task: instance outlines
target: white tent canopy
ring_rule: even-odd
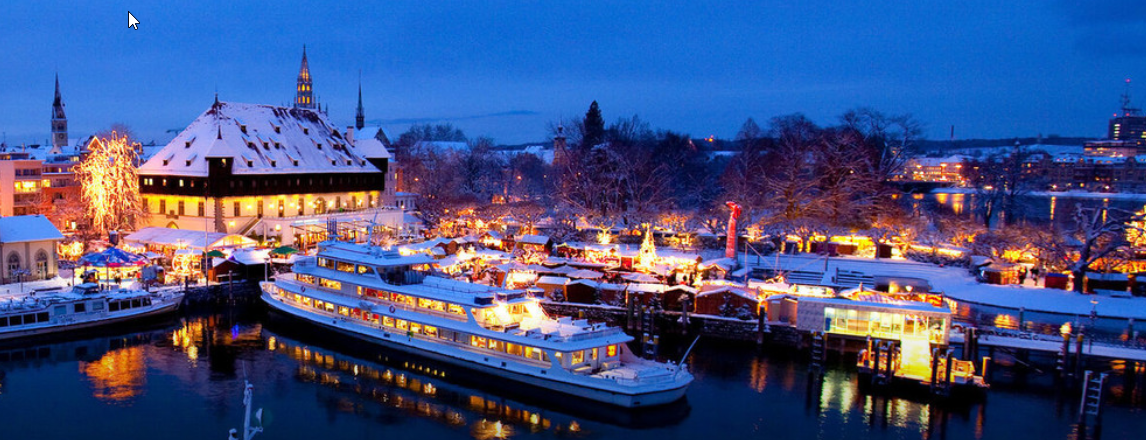
[[[180,229],[156,227],[146,227],[125,237],[125,242],[141,245],[148,245],[186,249],[202,250],[222,248],[242,248],[256,246],[256,241],[250,238],[235,234],[229,234],[218,232],[208,232]]]

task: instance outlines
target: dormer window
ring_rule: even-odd
[[[303,132],[305,135],[309,135],[309,128],[305,127],[303,127]]]
[[[273,160],[271,160],[271,165],[272,167],[276,167],[276,165],[277,161]]]
[[[191,141],[186,141],[185,144],[185,148],[190,148],[192,143]]]
[[[243,134],[247,134],[247,126],[244,124],[240,124],[240,129]]]
[[[296,158],[294,161],[293,159],[293,166],[297,167],[299,166],[299,162]]]
[[[281,133],[281,127],[276,125],[274,128],[275,133]]]
[[[253,161],[251,160],[247,160],[246,163],[248,168],[253,167]]]
[[[269,143],[264,141],[263,144],[264,151],[265,150],[269,150]]]
[[[317,148],[318,150],[322,150],[322,144],[320,143],[316,143]]]
[[[346,162],[347,167],[352,165],[352,161],[348,159]]]
[[[331,164],[332,162],[332,166],[337,166],[337,161],[333,159],[332,158]]]
[[[163,166],[167,166],[169,164],[169,160],[168,159],[164,159],[162,162]]]
[[[185,166],[191,166],[192,162],[192,160],[186,160],[185,162]]]
[[[275,142],[274,145],[276,149],[280,149],[282,148],[281,143],[277,142]]]

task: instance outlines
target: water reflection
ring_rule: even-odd
[[[98,360],[93,362],[80,362],[79,367],[91,386],[93,396],[98,400],[111,403],[130,404],[132,399],[140,394],[146,385],[146,368],[144,346],[134,346],[109,351]]]
[[[443,381],[448,372],[440,368],[410,361],[401,361],[401,367],[376,364],[300,343],[265,330],[266,350],[288,357],[298,363],[296,376],[298,380],[366,398],[383,406],[403,410],[407,414],[455,427],[468,425],[472,437],[480,440],[509,438],[520,430],[531,433],[550,431],[554,433],[578,433],[583,430],[577,420],[502,398],[481,393]],[[368,410],[339,399],[339,409],[344,412],[362,413]]]
[[[131,426],[131,438],[215,438],[241,421],[242,380],[251,379],[269,436],[276,438],[374,437],[526,439],[545,438],[620,438],[631,440],[704,437],[821,439],[828,438],[902,439],[983,438],[1082,438],[1092,436],[1076,427],[1077,396],[1034,372],[997,367],[986,403],[945,403],[924,397],[881,394],[858,388],[853,361],[830,359],[825,374],[810,374],[803,353],[702,340],[689,360],[697,379],[681,407],[652,408],[638,414],[549,394],[519,395],[517,386],[413,357],[402,358],[389,351],[295,325],[278,326],[260,314],[196,312],[178,322],[86,340],[0,348],[0,414],[4,414],[4,438],[70,439],[79,438],[118,438],[124,426]],[[1141,413],[1146,365],[1106,366],[1117,371],[1111,382],[1103,427],[1106,438],[1134,438],[1146,429]],[[61,414],[72,414],[67,423],[57,423]],[[43,406],[44,396],[52,396],[52,407]]]

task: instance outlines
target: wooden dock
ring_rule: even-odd
[[[1025,350],[1034,352],[1057,353],[1061,352],[1064,344],[1062,338],[1054,339],[1046,335],[1032,335],[1028,338],[1023,337],[981,334],[978,339],[978,347],[983,348],[1002,348],[1016,350]],[[1101,359],[1146,362],[1146,349],[1111,345],[1087,341],[1083,344],[1082,354],[1092,359]],[[961,344],[965,341],[962,333],[952,332],[949,343]]]

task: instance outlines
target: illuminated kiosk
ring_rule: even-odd
[[[434,261],[429,255],[404,255],[372,246],[329,241],[319,244],[317,257],[303,257],[296,262],[291,273],[278,275],[275,281],[261,283],[263,301],[279,312],[362,340],[513,381],[622,407],[645,407],[671,403],[683,397],[693,378],[684,364],[658,362],[637,357],[625,344],[634,339],[616,327],[566,317],[551,318],[542,310],[539,299],[517,291],[429,276],[425,272]]]
[[[973,362],[954,359],[946,355],[952,315],[949,310],[925,303],[902,301],[877,302],[852,300],[837,298],[799,298],[797,310],[797,328],[804,331],[835,335],[853,339],[867,340],[868,347],[860,352],[858,363],[860,375],[871,378],[876,382],[888,383],[894,379],[930,384],[936,379],[959,386],[968,385],[979,388],[987,387],[980,376],[976,376]],[[952,365],[950,380],[947,376],[947,364]]]

